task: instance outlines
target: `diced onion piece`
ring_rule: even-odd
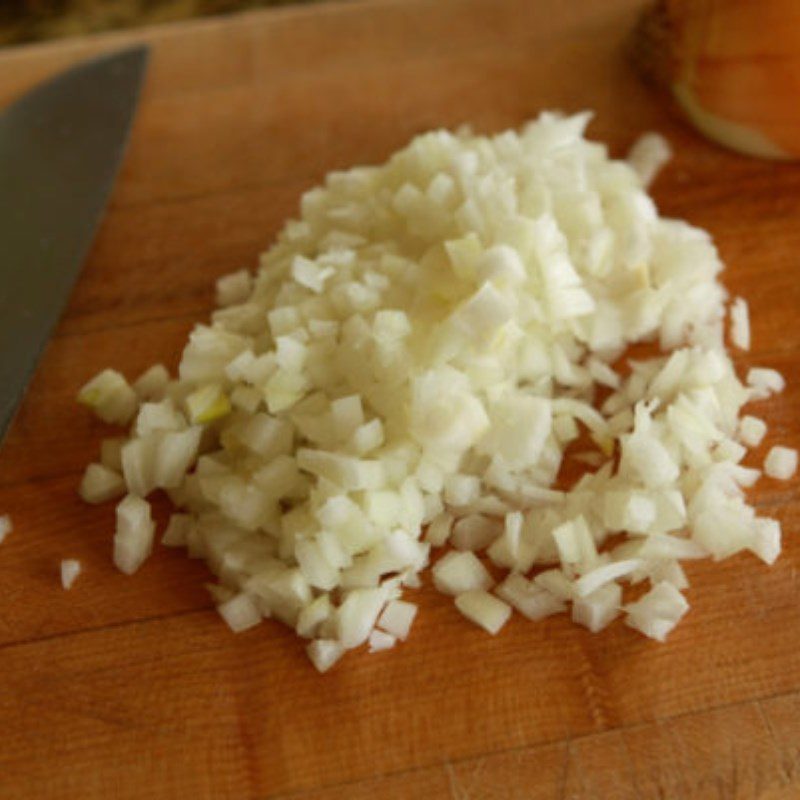
[[[782,533],[780,523],[776,520],[768,518],[758,518],[754,522],[753,540],[749,547],[753,553],[768,565],[772,565],[780,554]]]
[[[241,270],[222,277],[217,280],[216,287],[216,301],[218,306],[222,307],[226,307],[242,303],[248,299],[252,289],[252,275],[246,270]]]
[[[308,638],[315,636],[320,626],[328,620],[331,616],[333,608],[329,595],[326,593],[320,595],[308,605],[303,608],[298,617],[296,625],[296,631],[300,636]]]
[[[378,626],[398,639],[405,640],[409,633],[410,629],[418,610],[415,604],[400,600],[394,600],[389,602],[378,620]]]
[[[443,511],[432,520],[427,529],[425,536],[426,539],[432,546],[437,547],[441,546],[447,541],[450,536],[454,520],[451,514]]]
[[[102,503],[125,494],[126,486],[122,476],[116,472],[98,463],[92,463],[87,468],[80,484],[79,493],[83,500],[90,503]]]
[[[741,297],[735,299],[730,309],[731,317],[731,341],[737,348],[747,351],[750,349],[751,341],[751,334],[748,303]]]
[[[479,559],[470,551],[463,552],[450,552],[443,556],[434,566],[432,571],[435,586],[442,593],[453,595],[458,595],[471,590],[484,589],[490,588],[493,583],[491,576]]]
[[[13,526],[12,521],[10,516],[6,514],[0,516],[0,543],[2,543],[6,538],[13,530]]]
[[[553,432],[562,444],[566,444],[578,438],[580,432],[574,417],[564,414],[556,416],[553,420]]]
[[[520,573],[511,573],[495,590],[497,595],[512,606],[524,616],[533,621],[537,621],[551,615],[566,611],[566,605],[564,601],[539,585],[526,579]]]
[[[494,541],[487,551],[489,558],[497,565],[515,569],[521,572],[527,572],[532,565],[536,555],[535,550],[528,540],[523,541],[522,534],[524,518],[521,512],[510,512],[505,515],[502,535]]]
[[[670,582],[659,582],[650,591],[637,601],[625,606],[626,616],[625,623],[629,626],[638,630],[647,636],[663,642],[669,633],[688,610],[689,605],[683,596]]]
[[[592,593],[576,599],[572,606],[572,617],[573,621],[588,628],[593,633],[600,631],[613,621],[619,613],[622,600],[622,593],[619,584],[612,582],[603,585]]]
[[[456,326],[475,341],[484,344],[488,343],[498,330],[510,319],[513,312],[512,305],[506,296],[495,288],[493,284],[487,281],[482,285],[479,290],[454,312],[452,319]]]
[[[486,250],[477,262],[476,269],[479,279],[485,281],[491,281],[499,287],[513,287],[525,282],[527,275],[526,265],[517,251],[511,247],[502,244],[493,246]]]
[[[114,539],[114,564],[124,573],[130,575],[137,571],[149,556],[152,549],[155,526],[153,522],[149,503],[140,497],[128,494],[119,504],[116,511],[117,523]]]
[[[331,421],[341,441],[354,433],[358,427],[364,424],[364,414],[362,400],[360,395],[352,395],[334,400],[331,404]]]
[[[186,398],[186,405],[190,420],[194,424],[207,424],[224,417],[230,413],[231,409],[230,401],[220,385],[212,384],[198,389]]]
[[[301,571],[310,585],[320,589],[327,590],[335,588],[340,581],[338,566],[330,561],[321,545],[316,541],[309,539],[303,539],[295,544],[295,556]]]
[[[103,439],[101,443],[100,458],[100,463],[108,469],[118,473],[122,473],[122,463],[121,454],[122,448],[127,440],[121,437]]]
[[[574,596],[574,583],[566,577],[562,571],[558,569],[552,569],[539,573],[534,579],[534,583],[549,592],[557,598],[563,601],[571,600]]]
[[[381,630],[375,629],[370,634],[368,640],[369,652],[374,653],[390,649],[395,646],[397,640],[395,636]]]
[[[130,440],[123,447],[121,453],[124,480],[130,492],[141,497],[147,496],[156,487],[154,475],[157,442],[157,437],[151,437]]]
[[[262,613],[266,608],[273,615],[288,625],[295,627],[300,611],[312,601],[311,589],[299,570],[278,564],[269,567],[244,581],[243,588],[261,600]]]
[[[344,652],[344,648],[341,643],[335,640],[327,639],[315,639],[307,646],[306,651],[309,658],[317,670],[321,673],[328,671],[341,657]]]
[[[622,530],[634,533],[650,533],[658,515],[658,507],[655,499],[646,492],[613,490],[605,493],[603,508],[603,521],[610,530]]]
[[[672,154],[669,144],[664,137],[656,133],[648,133],[641,136],[634,144],[627,157],[627,161],[636,173],[643,187],[649,186],[663,166],[668,162]]]
[[[748,447],[757,447],[763,439],[767,431],[767,426],[765,422],[759,418],[747,415],[742,417],[739,423],[739,440]]]
[[[378,419],[374,419],[369,422],[359,426],[353,433],[351,441],[353,449],[357,454],[362,455],[370,452],[380,447],[384,442],[384,432],[382,422]]]
[[[179,431],[185,427],[185,420],[170,398],[159,402],[145,402],[141,405],[135,422],[134,429],[136,436],[143,437],[158,431]]]
[[[767,454],[764,464],[764,471],[770,477],[780,480],[789,480],[795,473],[797,469],[798,459],[798,455],[797,450],[781,446],[773,446]]]
[[[245,593],[240,593],[219,605],[217,610],[232,631],[238,633],[258,625],[262,620],[262,613],[252,597]]]
[[[384,463],[377,461],[362,460],[330,452],[303,448],[297,451],[297,463],[300,468],[317,476],[338,485],[347,490],[359,490],[378,489],[382,487],[385,481]]]
[[[755,367],[748,370],[746,381],[751,388],[751,396],[755,399],[764,399],[773,394],[781,393],[785,387],[785,379],[778,371],[770,368],[761,368]]]
[[[470,514],[456,521],[450,535],[450,540],[456,549],[476,551],[482,550],[489,546],[502,532],[502,528],[497,521],[480,514]]]
[[[133,384],[133,388],[138,397],[142,401],[159,402],[164,399],[170,379],[169,373],[166,367],[162,364],[156,364],[149,368],[138,377]]]
[[[120,373],[110,369],[106,369],[93,378],[83,386],[78,395],[78,401],[92,409],[99,418],[108,423],[123,425],[128,423],[135,413],[138,405],[138,399],[134,391]]]
[[[292,276],[298,284],[312,290],[313,292],[318,293],[322,292],[324,288],[326,280],[334,274],[335,270],[331,267],[324,267],[317,263],[309,259],[302,256],[296,256],[292,263]]]
[[[240,384],[233,389],[230,395],[230,401],[232,406],[245,412],[251,414],[255,413],[263,400],[262,393],[252,387]]]
[[[338,639],[346,649],[354,648],[366,641],[373,628],[386,600],[385,591],[381,588],[374,589],[353,589],[336,611]]]
[[[81,565],[80,561],[73,559],[66,559],[61,561],[60,568],[60,572],[62,587],[66,590],[70,589],[81,572]]]
[[[552,531],[552,537],[557,549],[562,564],[591,566],[596,560],[597,553],[594,541],[583,516],[579,516],[574,519],[561,524]]]
[[[606,363],[592,356],[588,362],[589,373],[596,382],[602,385],[615,389],[619,389],[621,382],[620,376]]]
[[[552,429],[552,403],[544,398],[520,395],[505,398],[493,404],[490,409],[490,428],[481,441],[479,447],[481,452],[491,453],[495,457],[500,457],[511,467],[519,467],[536,463],[540,457],[548,437]]]
[[[195,426],[182,431],[173,431],[164,433],[159,439],[154,456],[153,471],[153,479],[156,486],[163,488],[175,488],[181,484],[188,470],[196,460],[202,432],[202,427]]]
[[[451,506],[466,506],[479,498],[481,489],[480,479],[475,476],[457,473],[447,477],[444,482],[444,501]]]
[[[584,598],[593,593],[608,583],[631,574],[641,567],[642,563],[639,559],[628,559],[603,565],[588,572],[575,581],[574,588],[575,595],[579,598]]]
[[[679,467],[663,442],[651,434],[640,432],[635,432],[621,438],[622,453],[620,471],[624,474],[630,475],[642,481],[647,488],[654,488],[672,484],[678,479],[680,472]]]
[[[479,590],[472,590],[457,595],[455,599],[455,605],[463,615],[492,635],[497,634],[511,616],[512,610],[509,605],[485,591]]]
[[[644,563],[643,567],[631,576],[632,583],[636,583],[645,578],[649,578],[651,585],[664,581],[672,584],[675,588],[680,590],[688,588],[689,584],[688,580],[679,562],[673,559],[655,559]]]

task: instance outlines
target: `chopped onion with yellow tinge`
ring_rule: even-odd
[[[129,384],[120,373],[107,369],[80,389],[79,399],[107,422],[130,426],[126,438],[104,440],[99,462],[88,467],[80,493],[92,503],[127,494],[118,507],[113,561],[132,574],[151,553],[155,528],[146,497],[161,489],[176,506],[161,541],[203,559],[218,579],[211,592],[230,628],[241,631],[269,617],[295,629],[316,669],[325,672],[349,649],[385,650],[407,637],[417,609],[408,599],[432,561],[432,583],[467,617],[494,634],[515,610],[532,621],[569,611],[574,622],[598,632],[623,612],[628,626],[662,641],[688,609],[683,561],[749,552],[771,565],[781,552],[781,526],[748,506],[745,493],[762,475],[747,456],[764,438],[766,423],[742,412],[746,403],[780,393],[786,381],[772,368],[751,368],[743,384],[725,348],[726,294],[718,278],[724,266],[708,233],[660,214],[645,189],[670,153],[660,135],[646,135],[621,162],[583,135],[591,115],[547,113],[521,128],[490,137],[438,130],[418,137],[382,165],[336,172],[301,198],[299,217],[288,222],[253,274],[243,269],[217,281],[218,310],[191,332],[175,377],[158,364]],[[730,340],[739,348],[750,347],[749,307],[738,297],[729,307]],[[766,457],[765,474],[786,479],[795,473],[797,453],[778,446]],[[651,342],[661,353],[625,362],[628,345]],[[624,607],[622,584],[644,585],[641,599]]]
[[[135,413],[138,402],[136,394],[121,374],[108,368],[99,374],[82,387],[78,395],[78,401],[92,409],[99,418],[108,423],[124,425],[128,423]]]

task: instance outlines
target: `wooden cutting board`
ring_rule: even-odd
[[[113,508],[84,507],[74,491],[105,430],[72,402],[81,383],[110,364],[132,376],[159,359],[174,367],[187,331],[210,311],[214,278],[255,262],[303,193],[330,169],[381,160],[420,130],[469,123],[484,132],[517,125],[544,108],[597,110],[591,133],[621,155],[639,133],[655,128],[669,135],[678,155],[653,189],[662,210],[710,229],[728,265],[726,285],[751,300],[755,347],[736,361],[778,367],[790,379],[788,392],[759,409],[772,426],[755,464],[771,443],[800,444],[800,288],[800,167],[751,161],[713,148],[673,118],[631,72],[623,47],[641,0],[438,0],[400,0],[305,7],[0,52],[0,101],[4,104],[41,79],[91,54],[143,39],[153,44],[153,60],[127,160],[91,257],[0,456],[0,510],[11,512],[16,528],[0,551],[0,797],[35,799],[183,798],[216,800],[418,798],[572,799],[800,798],[800,607],[796,569],[800,561],[798,484],[763,480],[754,498],[785,527],[785,553],[772,570],[749,556],[690,566],[692,611],[664,646],[652,643],[618,623],[596,637],[558,617],[536,625],[517,617],[494,639],[466,623],[447,600],[424,588],[418,595],[423,609],[409,641],[386,655],[352,654],[326,676],[315,674],[293,634],[272,623],[233,637],[211,609],[202,566],[162,547],[135,577],[121,576],[110,563]],[[85,572],[69,594],[58,586],[59,560],[79,557]]]

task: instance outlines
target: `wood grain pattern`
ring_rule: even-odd
[[[577,0],[568,4],[523,0],[393,0],[284,10],[0,53],[0,104],[71,62],[139,38],[152,42],[155,54],[128,158],[88,264],[0,455],[0,508],[12,513],[17,528],[0,550],[0,798],[142,798],[346,800],[423,798],[457,800],[703,800],[707,798],[777,800],[800,797],[800,598],[798,590],[800,511],[796,485],[763,480],[753,499],[783,521],[786,552],[772,570],[744,555],[719,564],[690,565],[692,611],[663,647],[617,624],[597,638],[559,618],[534,625],[516,618],[494,640],[462,620],[447,599],[424,587],[418,594],[423,609],[409,642],[386,655],[355,654],[324,678],[311,670],[294,635],[271,623],[234,638],[217,619],[202,586],[205,570],[176,552],[160,552],[132,579],[114,572],[109,557],[113,510],[83,506],[74,493],[79,474],[107,430],[72,404],[76,389],[96,370],[111,363],[132,376],[157,359],[173,367],[186,333],[209,310],[214,277],[254,262],[303,193],[329,169],[382,159],[419,130],[468,122],[485,131],[516,125],[545,107],[597,110],[591,132],[619,154],[647,128],[664,131],[676,147],[676,160],[654,187],[661,209],[711,229],[729,266],[725,283],[752,303],[755,350],[737,361],[779,367],[790,380],[788,392],[756,410],[770,420],[769,440],[749,459],[756,464],[771,443],[800,444],[800,383],[797,262],[800,249],[800,167],[749,161],[713,148],[678,122],[632,75],[623,48],[641,0]],[[57,586],[58,561],[78,556],[86,570],[69,595]]]

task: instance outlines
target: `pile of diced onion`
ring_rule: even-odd
[[[726,351],[725,291],[716,278],[723,267],[708,233],[659,215],[645,188],[669,154],[665,141],[652,133],[638,142],[627,161],[610,159],[604,146],[582,136],[590,115],[544,114],[521,130],[488,137],[438,131],[420,136],[382,165],[336,172],[302,198],[300,219],[289,221],[254,276],[243,270],[218,281],[219,310],[191,333],[175,379],[156,365],[131,384],[109,369],[86,384],[79,398],[107,422],[130,426],[128,437],[103,441],[100,461],[88,467],[80,491],[90,503],[119,498],[113,560],[122,571],[133,574],[151,554],[156,531],[147,497],[161,488],[176,508],[160,540],[205,560],[219,582],[209,587],[224,620],[237,632],[273,616],[308,640],[309,659],[323,672],[351,648],[388,649],[407,637],[418,608],[409,599],[432,560],[432,580],[464,616],[494,635],[515,611],[532,620],[568,612],[575,622],[598,632],[618,616],[643,634],[662,641],[688,609],[682,560],[728,557],[745,549],[771,564],[781,551],[779,522],[758,516],[743,497],[762,472],[741,462],[765,435],[765,423],[740,409],[783,388],[782,376],[767,368],[751,369],[743,386]],[[764,462],[767,475],[786,480],[796,471],[796,451],[776,446]],[[749,349],[748,305],[737,299],[731,309],[729,335],[737,347]],[[651,341],[650,358],[625,359],[628,345]]]

